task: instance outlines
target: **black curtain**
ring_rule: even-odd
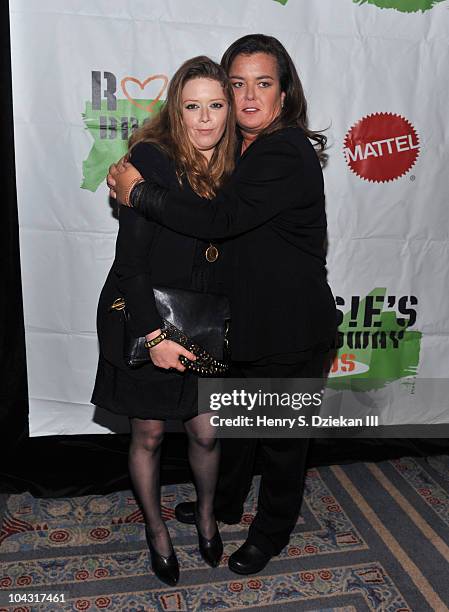
[[[2,221],[0,225],[0,237],[2,253],[0,260],[0,273],[2,281],[0,304],[0,370],[1,376],[0,399],[0,432],[3,458],[2,465],[5,466],[5,459],[14,455],[15,450],[28,436],[28,410],[25,348],[20,270],[14,153],[13,114],[12,101],[9,21],[9,10],[8,3],[2,3],[0,21],[1,35],[1,71],[2,93],[0,98],[1,136],[1,150],[5,153],[2,165],[2,180],[3,190]]]
[[[127,451],[129,440],[128,435],[82,435],[37,437],[29,438],[28,419],[28,402],[20,262],[15,174],[9,11],[8,3],[2,2],[0,6],[1,64],[2,93],[0,97],[1,151],[6,153],[2,166],[3,215],[0,230],[2,253],[0,264],[2,287],[0,302],[0,439],[2,458],[0,469],[0,492],[10,493],[28,491],[37,496],[85,495],[95,493],[102,494],[130,487],[127,471]],[[447,439],[384,439],[321,439],[313,441],[309,458],[309,466],[361,460],[378,460],[406,455],[421,455],[447,451]],[[186,446],[183,434],[171,433],[166,436],[163,454],[162,483],[184,482],[190,478],[186,457]]]

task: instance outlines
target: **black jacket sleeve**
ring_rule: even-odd
[[[252,144],[229,183],[211,200],[172,191],[166,193],[162,202],[153,206],[150,189],[147,196],[139,198],[139,212],[178,232],[205,239],[216,239],[232,237],[251,230],[265,223],[276,216],[285,209],[292,207],[308,207],[322,191],[321,173],[316,171],[317,157],[310,143],[301,150],[288,141],[279,136],[265,138]]]
[[[162,321],[155,304],[150,271],[149,257],[151,246],[158,230],[156,224],[147,220],[131,208],[119,207],[119,230],[116,245],[115,263],[114,268],[117,284],[125,300],[130,316],[132,333],[138,338],[160,328]],[[157,174],[158,180],[162,180],[167,174],[168,159],[155,146],[142,143],[135,146],[131,153],[130,161],[147,180]]]

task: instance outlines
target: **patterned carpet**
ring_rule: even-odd
[[[1,588],[0,610],[23,612],[38,610],[53,611],[204,611],[228,609],[346,612],[361,612],[366,610],[405,612],[446,611],[449,603],[449,457],[441,456],[424,459],[407,458],[375,464],[363,463],[309,470],[302,514],[288,547],[259,574],[245,579],[231,573],[226,566],[227,557],[244,541],[246,528],[254,515],[258,478],[254,482],[240,526],[221,526],[226,553],[220,567],[214,570],[205,565],[198,553],[195,528],[178,524],[174,518],[174,507],[179,501],[191,498],[193,489],[188,485],[169,486],[163,488],[163,509],[177,552],[181,568],[181,580],[176,588],[165,587],[152,575],[145,543],[142,517],[130,492],[62,499],[36,499],[26,493],[9,497],[3,504],[3,520],[0,538]],[[27,603],[21,595],[43,594],[63,594],[65,602]]]

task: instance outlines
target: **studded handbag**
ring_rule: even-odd
[[[180,355],[180,362],[190,371],[202,376],[221,376],[229,369],[229,339],[230,313],[229,301],[225,296],[175,288],[154,287],[153,290],[157,309],[162,319],[161,331],[166,334],[166,338],[179,344],[195,354],[197,360],[191,361]],[[149,351],[145,344],[146,340],[144,336],[136,338],[131,335],[130,330],[131,317],[123,297],[117,297],[109,310],[122,312],[124,319],[124,361],[130,367],[135,368],[151,361]]]

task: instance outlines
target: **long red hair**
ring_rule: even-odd
[[[233,172],[236,142],[234,99],[232,87],[224,69],[218,64],[205,56],[198,56],[186,61],[173,75],[168,89],[166,101],[159,114],[151,120],[146,122],[132,134],[129,140],[129,150],[139,142],[148,142],[156,144],[164,150],[175,162],[178,179],[181,185],[186,178],[194,191],[202,197],[212,198],[228,176]],[[182,91],[186,82],[198,78],[207,78],[220,82],[228,104],[228,114],[224,134],[216,146],[209,162],[194,146],[189,139],[182,117]]]

